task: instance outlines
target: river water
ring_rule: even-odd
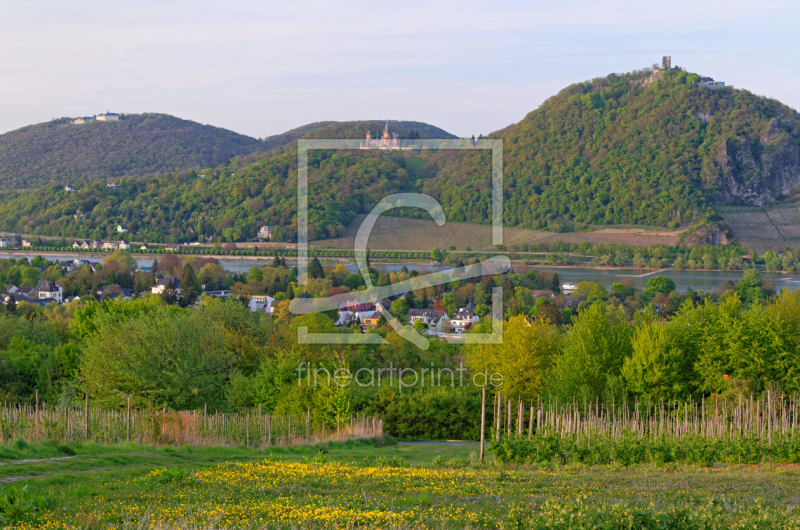
[[[725,280],[736,282],[742,278],[742,271],[702,271],[669,269],[656,272],[646,272],[640,275],[636,270],[628,269],[566,268],[556,267],[533,267],[539,270],[558,273],[561,283],[578,283],[582,281],[596,282],[610,289],[613,283],[617,283],[626,278],[630,278],[638,289],[642,289],[651,277],[657,275],[667,276],[675,282],[677,290],[684,291],[690,287],[695,290],[710,291],[716,288]],[[778,292],[785,287],[793,291],[800,288],[800,274],[774,273],[763,273],[763,277],[773,283]],[[220,263],[226,270],[239,273],[247,272],[251,268],[271,263],[271,259],[249,260],[229,260],[221,259]],[[422,273],[444,270],[450,268],[445,266],[420,265],[408,264],[406,267],[410,270],[416,270]],[[393,264],[373,263],[374,268],[380,271],[399,272],[404,264]],[[47,254],[46,259],[63,261],[77,259],[73,255]],[[135,260],[138,266],[147,269],[152,265],[153,258]],[[345,263],[345,267],[352,273],[358,269],[355,263]],[[12,254],[17,257],[25,255],[31,258],[37,253],[24,253],[16,251]],[[79,258],[97,262],[103,261],[100,257]],[[336,263],[332,260],[322,260],[325,265]],[[286,260],[289,266],[296,265],[295,261]],[[520,271],[527,270],[531,267],[521,267]]]

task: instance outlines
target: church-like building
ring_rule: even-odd
[[[370,131],[367,131],[365,140],[360,145],[359,149],[399,150],[406,151],[419,150],[419,146],[410,146],[400,147],[396,133],[390,133],[387,120],[381,139],[372,139]]]

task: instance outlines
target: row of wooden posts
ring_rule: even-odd
[[[203,445],[218,446],[241,445],[260,448],[276,445],[294,445],[327,441],[342,441],[383,436],[383,423],[381,419],[358,414],[343,418],[338,414],[335,421],[327,425],[324,420],[315,428],[309,408],[305,414],[279,416],[262,412],[261,406],[251,411],[231,413],[209,412],[205,406],[203,410],[181,411],[160,410],[142,411],[132,409],[129,398],[126,410],[110,410],[90,405],[88,393],[82,408],[71,407],[67,408],[49,407],[39,402],[37,390],[33,404],[4,404],[0,410],[0,443],[20,439],[31,443],[46,439],[61,442],[93,441],[103,443],[133,442],[160,445]]]
[[[527,435],[529,441],[533,434],[576,437],[609,436],[616,439],[633,435],[639,438],[665,436],[675,437],[700,436],[723,440],[736,440],[747,437],[755,437],[768,443],[771,449],[773,434],[797,434],[800,421],[800,400],[796,394],[789,395],[773,390],[768,390],[758,397],[753,395],[721,398],[681,401],[676,400],[642,401],[602,404],[597,400],[593,403],[585,401],[559,402],[557,398],[529,403],[508,399],[499,391],[494,396],[493,412],[495,423],[494,437],[500,442],[503,433],[510,437]],[[483,461],[486,432],[487,392],[484,386],[482,394],[481,427],[481,458]]]

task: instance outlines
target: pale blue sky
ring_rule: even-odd
[[[319,120],[398,119],[425,121],[462,136],[490,132],[516,122],[569,83],[648,66],[668,53],[682,67],[800,108],[800,2],[785,0],[643,2],[639,1],[483,2],[398,1],[352,2],[274,2],[183,0],[122,2],[114,0],[0,1],[0,132],[62,116],[90,115],[101,112],[162,112],[260,137]]]

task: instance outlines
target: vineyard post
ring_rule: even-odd
[[[246,417],[246,447],[249,448],[250,430],[250,413],[248,410]]]
[[[769,450],[768,448],[769,456],[769,465],[772,466],[772,438],[773,408],[772,389],[770,388],[767,393],[768,405],[768,440]]]
[[[130,442],[131,440],[131,403],[130,396],[128,396],[127,401],[127,441]]]
[[[311,407],[307,408],[306,423],[306,442],[310,441],[309,440],[310,432],[310,408]]]
[[[337,412],[337,440],[340,434],[340,413]]]
[[[87,442],[89,439],[89,395],[86,391],[85,398],[85,438]]]
[[[486,388],[485,384],[482,388],[482,394],[481,417],[480,444],[480,460],[484,462],[484,451],[485,429],[485,423],[486,401]]]
[[[501,391],[498,390],[497,395],[497,403],[496,426],[496,441],[499,442],[501,437],[501,424],[502,406]]]
[[[532,402],[531,401],[530,415],[529,419],[528,434],[528,439],[530,442],[532,435],[533,427],[534,411],[534,407]]]
[[[287,445],[292,445],[292,440],[291,419],[291,415],[289,415],[288,418],[288,428],[287,441]]]
[[[38,442],[40,437],[39,428],[39,403],[38,388],[35,391],[35,410],[34,414],[35,418],[36,434],[36,441]]]

